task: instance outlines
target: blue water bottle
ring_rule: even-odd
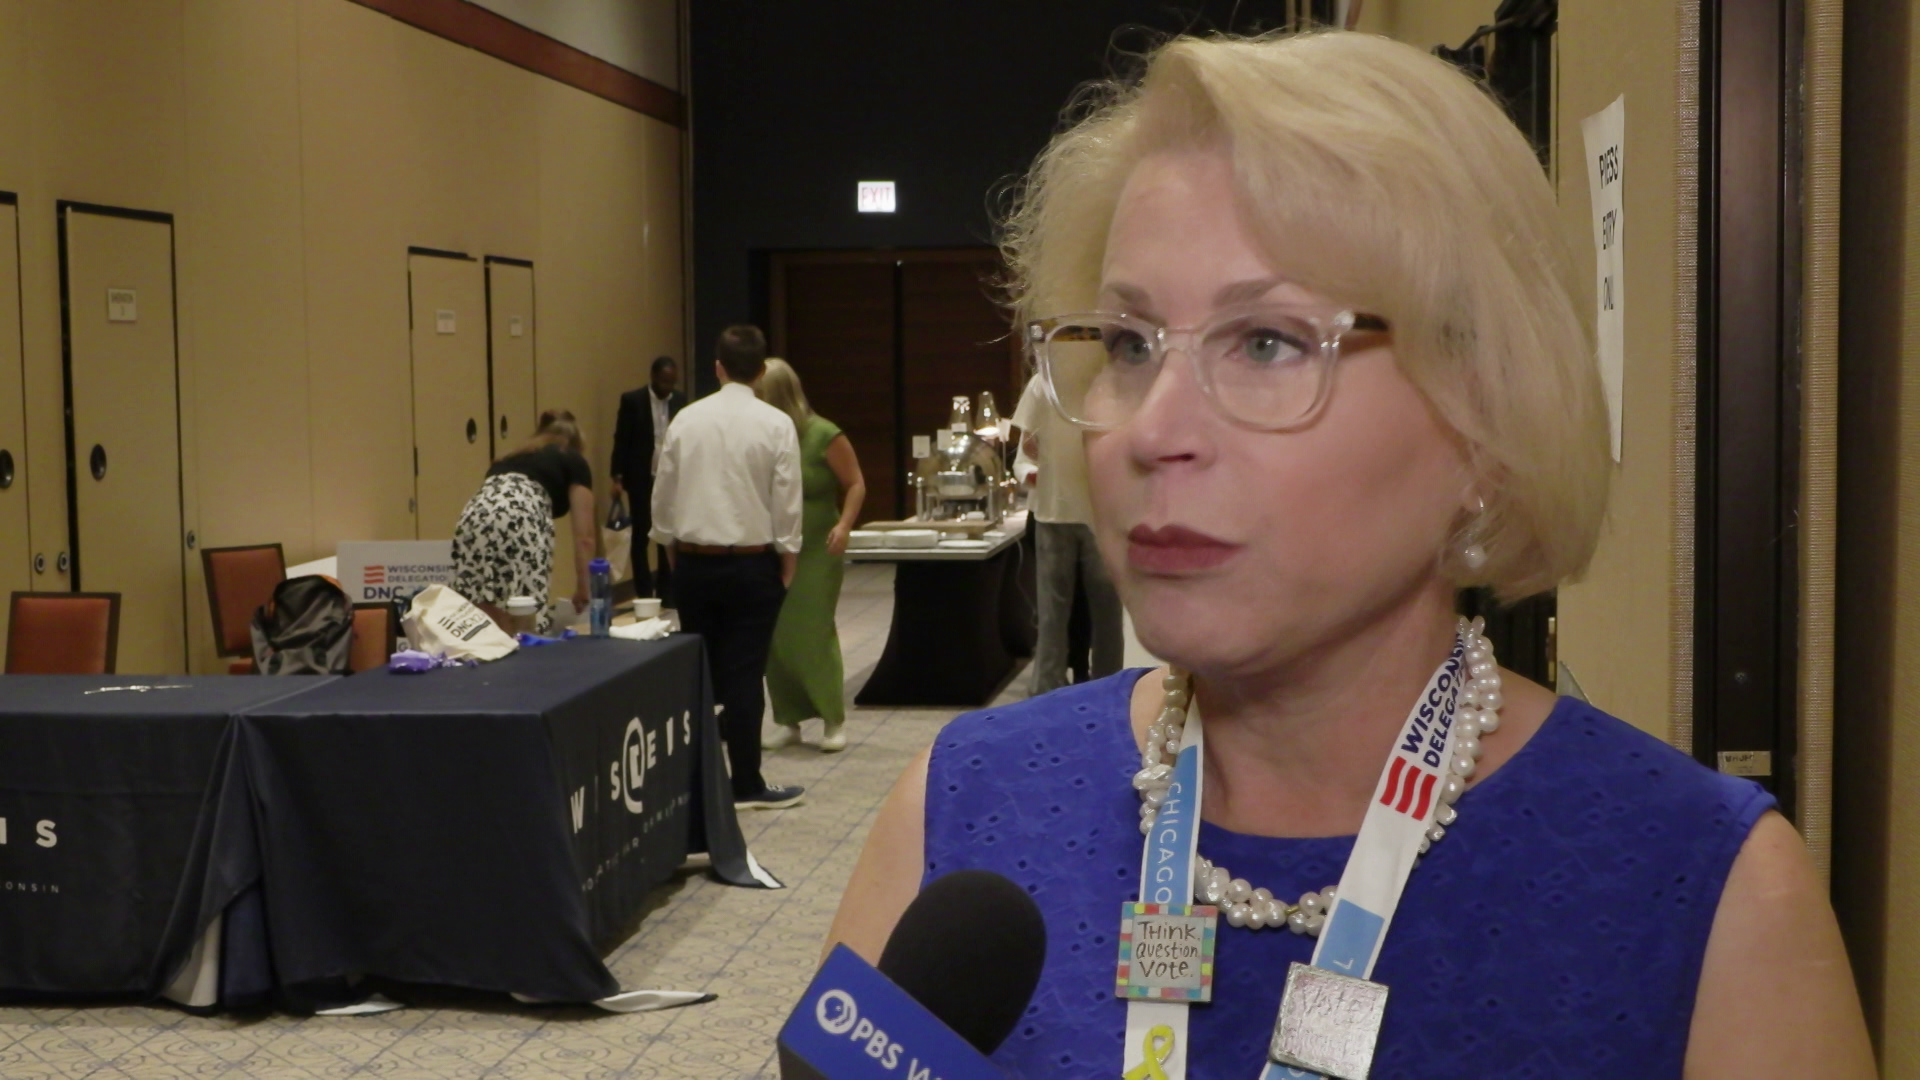
[[[610,563],[604,559],[595,558],[589,564],[589,581],[590,635],[597,637],[610,637],[612,606],[612,588]]]

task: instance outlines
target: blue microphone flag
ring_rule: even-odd
[[[796,1057],[816,1075],[834,1080],[888,1080],[1005,1080],[1005,1076],[969,1043],[845,945],[837,945],[815,977],[778,1036],[783,1061]]]

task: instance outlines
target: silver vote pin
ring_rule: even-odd
[[[1290,967],[1269,1054],[1276,1063],[1344,1080],[1367,1080],[1386,1008],[1387,986],[1296,962]]]

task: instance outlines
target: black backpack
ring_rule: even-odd
[[[270,603],[256,610],[250,626],[256,667],[262,675],[328,674],[348,674],[353,615],[347,596],[338,584],[328,577],[314,575],[287,579],[276,586]]]

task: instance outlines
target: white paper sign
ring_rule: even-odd
[[[454,334],[456,330],[456,312],[451,309],[437,309],[436,314],[436,333],[441,334]]]
[[[1613,459],[1618,464],[1622,455],[1624,359],[1623,202],[1624,152],[1624,95],[1600,112],[1582,121],[1594,223],[1596,254],[1596,285],[1598,362],[1609,415]]]
[[[108,288],[107,293],[108,322],[127,323],[137,322],[137,291],[132,289]]]
[[[451,540],[428,540],[424,541],[393,541],[341,542],[337,548],[337,579],[354,603],[368,603],[408,598],[430,585],[448,583],[453,575]]]
[[[926,435],[914,435],[912,439],[912,457],[916,459],[928,458],[932,455],[931,437]]]
[[[517,338],[522,337],[524,332],[523,320],[522,316],[514,315],[508,318],[509,337]]]

